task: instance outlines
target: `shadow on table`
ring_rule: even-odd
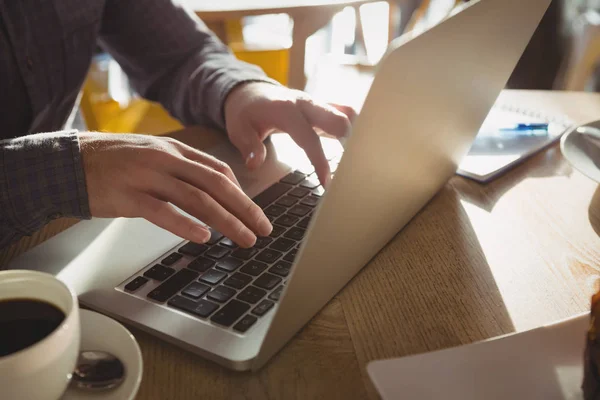
[[[447,186],[430,203],[349,286],[341,296],[347,321],[361,367],[371,361],[402,357],[464,345],[515,332],[516,328],[510,313],[519,311],[507,308],[503,295],[511,295],[510,291],[504,292],[497,282],[496,277],[506,273],[500,263],[488,261],[477,232],[462,204],[459,194]],[[544,375],[553,385],[552,389],[560,394],[560,384],[553,366],[548,365],[536,372]],[[363,378],[367,386],[374,392],[365,371]],[[444,374],[444,365],[440,365],[438,373]]]
[[[526,179],[531,178],[540,178],[556,176],[563,176],[567,177],[571,176],[573,169],[563,157],[557,144],[535,155],[530,159],[508,171],[503,175],[491,181],[486,184],[482,184],[466,178],[456,178],[452,180],[452,184],[459,190],[465,200],[489,212],[491,212],[503,195]]]
[[[370,358],[384,358],[394,356],[402,356],[456,346],[511,332],[515,329],[481,245],[456,192],[446,186],[375,259],[352,283],[343,298],[355,297],[352,304],[358,309],[349,322],[357,335],[367,341],[369,336],[384,336],[379,344],[369,346],[372,353]]]

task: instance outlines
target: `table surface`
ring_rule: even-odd
[[[370,360],[410,355],[464,344],[534,327],[586,311],[600,268],[600,191],[597,184],[572,168],[562,157],[558,146],[554,146],[489,184],[483,185],[458,177],[452,178],[433,200],[259,373],[235,373],[206,361],[136,329],[132,330],[142,349],[145,368],[139,399],[292,399],[321,398],[325,399],[378,398],[364,368]],[[600,116],[600,94],[507,91],[503,100],[548,111],[565,113],[576,122],[583,123]],[[58,220],[37,233],[0,253],[0,265],[17,254],[69,226],[74,221]],[[200,138],[184,131],[174,135],[197,147],[216,141],[214,132]]]

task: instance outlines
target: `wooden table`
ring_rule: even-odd
[[[587,310],[594,283],[600,272],[600,191],[597,184],[572,168],[562,157],[558,147],[554,146],[490,184],[483,185],[458,177],[453,178],[420,214],[259,373],[233,373],[137,330],[132,330],[143,351],[145,369],[139,399],[349,399],[378,398],[365,372],[366,363],[375,359],[402,356],[455,346],[538,326]],[[600,95],[579,93],[507,92],[502,96],[516,103],[568,114],[576,122],[583,123],[600,116]],[[72,223],[64,220],[54,222],[39,233],[0,253],[0,265],[16,254],[42,241]],[[201,138],[184,131],[175,135],[197,147],[216,139],[213,133]]]
[[[309,37],[327,24],[336,13],[348,6],[357,6],[378,1],[388,1],[391,7],[396,7],[398,0],[251,0],[181,0],[189,9],[193,11],[203,20],[209,24],[216,34],[226,41],[225,24],[226,20],[236,20],[246,16],[251,16],[284,13],[288,14],[293,20],[292,46],[290,50],[290,64],[288,82],[288,86],[295,89],[304,89],[306,79],[304,71],[306,42]],[[393,19],[394,12],[390,12],[390,27],[394,26]],[[412,7],[414,0],[402,0]]]

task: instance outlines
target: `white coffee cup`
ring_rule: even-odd
[[[0,395],[1,399],[36,400],[55,400],[61,397],[69,382],[70,375],[74,369],[78,357],[80,342],[80,330],[79,309],[76,295],[70,288],[50,274],[32,271],[12,270],[14,271],[0,271],[0,301],[19,299],[25,299],[42,301],[53,305],[65,314],[65,319],[56,329],[40,341],[19,351],[0,358]]]

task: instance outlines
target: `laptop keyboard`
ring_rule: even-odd
[[[160,262],[146,268],[126,281],[121,288],[126,292],[153,302],[166,305],[240,334],[247,332],[260,318],[268,313],[279,299],[299,247],[320,198],[324,191],[312,169],[301,171],[294,171],[255,197],[253,201],[262,208],[273,224],[273,230],[269,237],[259,237],[253,248],[243,249],[211,228],[211,239],[205,244],[188,242],[164,256]],[[333,173],[339,161],[333,159],[330,163]],[[146,289],[149,284],[152,290]]]

